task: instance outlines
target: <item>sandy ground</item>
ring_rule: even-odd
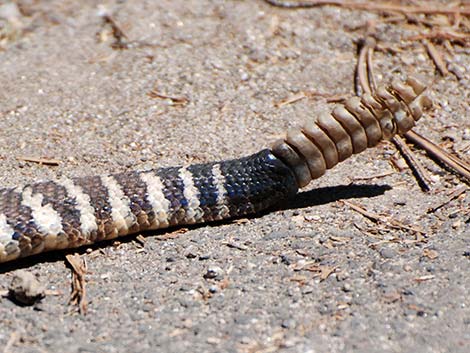
[[[423,193],[409,171],[397,172],[389,161],[396,151],[392,144],[383,144],[340,165],[280,210],[241,221],[196,227],[187,231],[149,233],[143,246],[132,236],[120,242],[78,251],[87,260],[87,315],[78,314],[75,306],[69,306],[71,273],[61,252],[0,266],[0,290],[6,291],[15,271],[22,268],[36,274],[50,293],[39,305],[22,307],[5,298],[0,299],[0,347],[5,352],[276,352],[467,352],[470,344],[470,246],[469,195],[465,195],[428,215],[427,209],[444,201],[461,182],[421,153],[416,152],[433,179],[433,192]],[[15,21],[10,17],[0,37],[0,181],[3,186],[21,185],[34,180],[201,162],[247,155],[267,146],[286,129],[331,108],[324,97],[311,97],[277,108],[274,103],[303,91],[346,96],[352,95],[357,40],[363,37],[365,23],[379,18],[377,14],[330,7],[301,10],[278,9],[256,0],[234,1],[201,0],[175,1],[105,1],[99,6],[93,1],[24,1],[19,1],[21,12]],[[431,85],[436,108],[418,124],[417,131],[469,159],[470,47],[454,46],[453,53],[439,46],[457,75],[439,76],[421,43],[403,40],[416,33],[417,26],[379,22],[376,35],[381,45],[401,49],[380,51],[375,54],[374,69],[379,82],[419,72]],[[422,229],[422,235],[373,223],[341,203],[344,198],[374,212]],[[110,12],[128,37],[129,49],[113,49],[114,36],[99,14],[105,9]],[[17,159],[27,156],[59,159],[59,166],[46,166]],[[186,97],[187,105],[147,95],[152,90],[174,97]],[[208,271],[216,278],[205,278]]]

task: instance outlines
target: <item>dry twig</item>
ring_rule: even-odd
[[[443,76],[447,76],[449,72],[440,52],[437,49],[430,41],[424,40],[426,41],[423,41],[427,51],[430,57],[434,63],[436,67],[441,74]]]
[[[406,139],[423,149],[433,158],[442,163],[461,176],[468,182],[470,182],[470,165],[461,159],[457,157],[450,154],[437,145],[432,142],[414,131],[410,131],[403,135],[407,138]]]
[[[13,352],[12,348],[20,337],[20,333],[17,331],[13,332],[12,332],[9,339],[4,347],[3,352],[4,353],[8,353]]]
[[[362,92],[371,94],[375,90],[376,86],[372,69],[372,62],[373,54],[376,44],[376,40],[370,35],[365,38],[359,51],[357,64],[356,66],[355,89],[356,95],[360,95],[362,90]]]
[[[370,220],[376,223],[381,223],[393,229],[398,229],[408,231],[412,231],[412,232],[424,235],[426,234],[426,232],[413,226],[409,226],[398,220],[390,217],[386,217],[372,212],[368,211],[362,207],[349,201],[342,200],[337,202],[339,202],[344,204],[348,206],[355,211],[359,213]]]
[[[128,38],[127,36],[121,28],[116,22],[112,16],[108,14],[104,14],[102,17],[105,23],[108,23],[111,27],[112,33],[115,40],[115,41],[112,45],[113,48],[121,49],[125,49],[129,47],[127,42]]]
[[[430,178],[427,172],[411,150],[407,145],[405,141],[399,136],[395,136],[392,140],[396,146],[403,156],[405,160],[411,169],[414,175],[423,191],[428,191],[432,188],[430,186],[431,182]]]
[[[291,268],[295,271],[306,271],[315,273],[314,277],[320,277],[320,281],[324,281],[325,280],[332,274],[337,270],[337,267],[317,264],[315,261],[308,261],[310,262],[302,263],[297,263],[291,266]]]
[[[376,87],[373,71],[373,64],[372,59],[374,50],[376,46],[376,42],[374,38],[369,35],[364,41],[364,45],[361,47],[356,68],[356,95],[361,90],[366,93],[370,94],[375,91]],[[407,163],[411,169],[421,188],[425,191],[430,191],[430,179],[427,175],[427,173],[422,165],[405,143],[400,136],[394,136],[392,140],[404,157]]]
[[[470,15],[470,6],[450,7],[446,8],[438,5],[432,6],[427,5],[419,6],[404,5],[391,3],[369,2],[354,2],[343,0],[305,0],[297,1],[275,0],[263,0],[273,6],[285,8],[309,8],[323,6],[334,6],[353,9],[369,11],[386,12],[401,13],[407,15],[414,14],[437,15],[451,15],[455,16],[460,15],[466,16]]]
[[[172,96],[158,92],[157,88],[152,90],[147,95],[152,98],[169,99],[175,105],[185,105],[189,103],[189,99],[187,97],[181,96]]]
[[[41,165],[57,166],[59,165],[61,161],[56,159],[50,158],[26,156],[17,156],[16,159],[22,161],[28,162],[37,163]]]
[[[418,277],[413,280],[417,282],[419,283],[434,279],[436,277],[433,275],[423,275],[425,276]]]
[[[144,247],[146,243],[146,239],[142,234],[138,234],[135,238],[136,243],[140,244],[139,245],[139,246]]]
[[[186,228],[181,228],[171,232],[170,232],[160,235],[154,237],[155,239],[160,240],[165,240],[174,239],[178,237],[180,237],[178,236],[185,233],[190,229]]]
[[[274,103],[274,106],[277,108],[283,107],[283,106],[295,103],[305,98],[321,97],[325,99],[327,103],[336,103],[344,101],[346,99],[345,95],[339,94],[328,94],[315,91],[302,91],[298,93],[286,98],[280,100]]]
[[[230,248],[237,249],[242,251],[246,251],[248,248],[249,247],[233,242],[224,242],[221,244],[225,245]]]
[[[274,106],[277,108],[294,103],[303,99],[307,97],[305,93],[304,92],[300,92],[298,93],[285,99],[281,99],[280,101],[274,103]]]
[[[352,182],[361,181],[365,181],[373,179],[381,178],[389,176],[395,174],[396,172],[392,170],[393,171],[388,171],[381,173],[373,175],[365,176],[360,176],[351,178]]]
[[[428,209],[427,213],[433,213],[449,203],[463,194],[468,190],[467,186],[461,185],[450,193],[446,199],[442,202]]]
[[[87,311],[86,290],[86,286],[85,275],[87,271],[87,267],[86,260],[82,258],[78,254],[70,255],[70,254],[65,256],[68,263],[72,269],[72,291],[69,303],[73,305],[78,305],[79,313],[85,315]]]
[[[425,39],[439,41],[452,41],[457,43],[464,44],[470,40],[470,34],[466,33],[459,32],[447,29],[436,29],[428,33],[420,34],[407,37],[406,40],[412,41]]]

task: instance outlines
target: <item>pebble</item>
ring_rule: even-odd
[[[282,263],[289,266],[290,265],[295,261],[289,256],[284,254],[283,254],[279,257],[281,257],[281,263]]]
[[[201,305],[198,301],[191,300],[184,298],[177,298],[178,302],[181,306],[185,308],[198,307]]]
[[[325,304],[320,306],[318,310],[320,314],[325,315],[329,315],[333,314],[333,313],[335,309],[333,304],[331,303],[327,303]]]
[[[280,327],[288,329],[292,329],[296,327],[296,323],[294,319],[286,319],[288,320],[283,320]]]
[[[387,247],[386,248],[382,248],[380,251],[380,255],[384,258],[388,259],[392,258],[396,256],[396,251],[391,248]]]
[[[293,240],[291,243],[291,248],[295,250],[299,250],[299,249],[303,250],[307,249],[311,247],[312,243],[311,241],[301,240]]]
[[[314,292],[314,288],[311,286],[304,286],[302,289],[302,295],[305,295],[310,294]]]
[[[401,293],[404,295],[409,296],[413,296],[414,294],[414,292],[410,289],[404,288]]]
[[[464,140],[468,140],[466,141],[470,140],[470,128],[465,128],[463,133],[462,138]]]
[[[9,297],[13,300],[21,304],[26,305],[32,305],[42,300],[45,296],[45,288],[32,273],[22,270],[20,270],[15,273],[13,278],[9,287]]]
[[[188,250],[185,255],[186,258],[191,259],[196,258],[197,256],[195,252],[191,249],[188,249]]]
[[[250,60],[256,62],[256,63],[260,63],[264,62],[268,60],[268,54],[266,51],[259,49],[254,49],[248,55]]]
[[[288,238],[289,237],[289,233],[285,231],[274,231],[270,233],[263,237],[264,240],[275,240],[279,239]]]
[[[250,75],[248,73],[244,72],[242,72],[240,78],[243,81],[248,81],[250,77]]]
[[[206,279],[210,279],[221,280],[224,278],[224,273],[223,269],[217,266],[210,266],[207,270],[203,277]]]
[[[206,340],[206,342],[213,345],[217,345],[221,343],[221,339],[214,337],[208,337]]]

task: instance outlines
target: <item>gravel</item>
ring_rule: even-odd
[[[430,214],[427,209],[444,201],[460,181],[419,152],[418,157],[433,177],[433,192],[423,193],[408,170],[373,179],[358,179],[394,170],[389,159],[396,152],[391,144],[383,144],[346,161],[277,210],[243,220],[146,234],[144,245],[134,237],[77,251],[87,259],[88,271],[86,278],[87,316],[79,315],[75,306],[69,304],[71,274],[60,252],[0,266],[0,291],[5,294],[17,270],[30,271],[46,288],[39,312],[32,306],[19,306],[4,296],[0,298],[0,346],[7,352],[269,352],[467,352],[470,341],[470,242],[469,197],[468,193]],[[357,45],[367,22],[378,19],[376,14],[330,7],[296,10],[275,9],[258,0],[110,1],[104,9],[93,1],[20,1],[4,10],[0,23],[0,183],[7,187],[63,175],[78,176],[234,158],[259,151],[286,129],[333,107],[317,95],[277,108],[274,103],[304,91],[343,96],[352,94]],[[455,45],[455,75],[440,77],[419,42],[407,42],[403,52],[379,51],[374,55],[374,70],[380,82],[411,73],[421,73],[431,85],[435,109],[419,123],[416,131],[469,159],[468,138],[470,50]],[[372,212],[424,229],[424,236],[374,223],[338,201],[345,198]],[[384,44],[400,48],[403,38],[416,34],[412,26],[377,22],[377,38]],[[127,35],[128,49],[116,49],[111,27],[98,15],[104,11],[111,15]],[[16,159],[23,156],[54,158],[60,161],[59,166],[40,165]],[[187,104],[178,104],[178,100],[153,98],[147,94],[153,90],[172,97],[186,97]],[[453,54],[437,45],[451,62]],[[452,136],[453,141],[442,141],[443,136]]]

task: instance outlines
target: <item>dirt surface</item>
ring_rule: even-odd
[[[280,210],[245,220],[146,235],[144,245],[134,237],[78,252],[86,259],[86,315],[79,314],[76,306],[68,304],[72,277],[63,253],[54,253],[0,266],[0,292],[5,293],[17,269],[25,269],[39,278],[49,294],[36,306],[20,306],[5,297],[0,299],[0,345],[4,352],[274,352],[467,352],[470,344],[470,232],[468,192],[430,214],[427,209],[442,202],[462,182],[418,151],[417,155],[433,179],[432,192],[423,193],[408,169],[398,173],[390,161],[397,150],[386,142],[339,165]],[[14,19],[9,8],[0,37],[0,181],[2,186],[21,185],[34,180],[184,164],[241,157],[267,146],[289,126],[297,125],[332,106],[318,95],[278,107],[274,103],[303,91],[345,96],[352,95],[358,40],[364,37],[366,22],[384,18],[377,14],[332,7],[297,10],[278,9],[256,0],[234,1],[107,1],[98,7],[95,1],[43,1],[23,0]],[[380,82],[418,72],[429,82],[436,108],[421,121],[415,130],[469,160],[470,126],[470,47],[437,45],[456,73],[440,77],[421,42],[404,39],[432,29],[402,22],[378,22],[375,32],[380,46],[393,48],[375,53],[373,70]],[[343,199],[418,229],[423,233],[403,230],[372,222],[342,203]],[[100,16],[107,10],[127,36],[128,49],[118,49],[110,25]],[[24,161],[19,157],[46,157],[61,161],[57,167]],[[147,95],[152,90],[182,99],[174,101]]]

